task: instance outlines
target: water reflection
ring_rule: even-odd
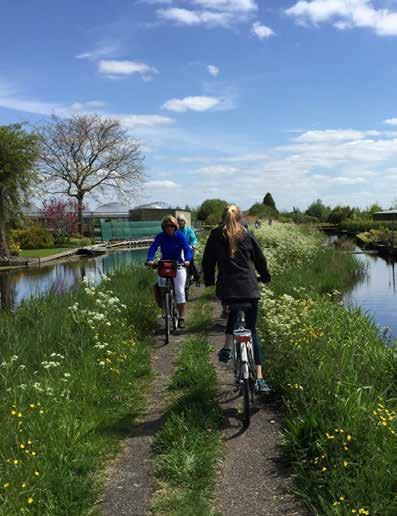
[[[24,300],[34,296],[44,295],[52,292],[59,294],[70,291],[79,281],[86,276],[90,282],[98,283],[103,274],[108,274],[124,266],[144,263],[147,253],[145,249],[112,252],[107,255],[91,258],[74,258],[65,262],[61,262],[36,268],[5,271],[0,271],[0,308],[13,308],[17,306]]]
[[[395,259],[391,258],[386,259],[376,255],[362,254],[358,254],[357,258],[361,260],[368,265],[368,275],[364,280],[356,284],[350,293],[345,296],[345,302],[347,305],[360,306],[363,312],[371,316],[378,325],[383,328],[389,328],[393,336],[397,337],[397,298],[396,275],[396,264]]]

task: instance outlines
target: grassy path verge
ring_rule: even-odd
[[[382,341],[378,328],[358,310],[348,310],[340,305],[340,292],[363,273],[353,256],[332,251],[316,245],[316,237],[311,234],[304,234],[295,228],[275,227],[258,234],[273,271],[273,281],[269,288],[264,288],[262,293],[260,330],[263,338],[265,361],[272,385],[283,395],[287,414],[284,420],[284,449],[295,469],[298,489],[302,498],[315,514],[348,515],[353,514],[391,516],[397,513],[397,495],[395,479],[397,468],[397,358],[395,350]]]
[[[149,378],[150,366],[147,339],[156,324],[156,310],[153,305],[150,287],[151,275],[141,268],[120,271],[96,288],[86,284],[74,292],[57,297],[51,296],[26,302],[14,313],[0,313],[1,360],[0,365],[0,420],[2,428],[2,438],[0,442],[0,514],[6,516],[13,514],[38,514],[42,515],[83,514],[95,501],[101,481],[97,474],[106,459],[118,449],[120,440],[130,426],[143,411],[144,405],[142,382]]]
[[[169,383],[169,390],[172,396],[172,401],[166,414],[164,424],[155,437],[153,450],[158,487],[152,509],[154,514],[209,516],[213,512],[211,499],[214,486],[216,467],[220,454],[220,435],[221,413],[216,401],[217,386],[215,368],[211,365],[210,356],[213,350],[205,335],[190,336],[180,347],[176,362],[176,369]],[[189,318],[189,330],[199,332],[208,328],[208,323],[211,319],[211,309],[206,298],[196,302],[192,314]]]

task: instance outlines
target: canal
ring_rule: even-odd
[[[53,292],[59,294],[69,291],[85,277],[92,283],[97,284],[103,275],[106,275],[124,266],[135,264],[142,264],[146,261],[147,249],[138,249],[136,250],[127,250],[113,251],[106,255],[90,258],[76,257],[67,261],[54,263],[39,267],[0,271],[0,306],[17,307],[23,300]]]

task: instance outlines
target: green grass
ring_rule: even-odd
[[[367,514],[383,516],[391,516],[397,513],[397,497],[395,475],[397,468],[397,384],[397,357],[394,349],[387,347],[380,337],[377,327],[357,310],[347,310],[339,304],[340,295],[333,290],[344,291],[365,273],[353,256],[320,248],[315,252],[308,251],[296,266],[291,260],[286,267],[277,267],[270,288],[263,289],[259,327],[264,348],[265,366],[272,384],[284,398],[286,411],[283,437],[284,449],[295,469],[298,493],[314,513],[329,515]]]
[[[211,324],[212,320],[212,316],[213,310],[212,305],[205,292],[194,304],[192,311],[189,315],[187,323],[189,332],[196,333],[205,333],[208,329]]]
[[[59,248],[37,249],[25,250],[21,250],[19,256],[24,257],[45,257],[60,253],[68,250],[70,248],[66,247],[57,247]]]
[[[1,313],[0,318],[0,337],[2,356],[0,366],[0,418],[2,433],[0,444],[0,515],[5,516],[23,513],[46,515],[85,514],[94,503],[101,484],[104,461],[118,450],[120,439],[128,434],[133,424],[144,409],[144,384],[150,377],[149,347],[147,340],[156,324],[157,311],[153,302],[151,292],[152,275],[141,268],[121,270],[95,290],[84,285],[73,293],[27,301],[15,313]]]
[[[211,344],[203,337],[192,337],[182,346],[177,359],[177,368],[171,380],[169,388],[174,394],[174,401],[167,412],[165,423],[155,438],[154,446],[156,474],[159,482],[159,489],[153,502],[153,513],[160,514],[186,516],[208,516],[213,514],[211,500],[217,461],[220,456],[220,435],[221,413],[215,399],[217,387],[215,368],[210,364]]]

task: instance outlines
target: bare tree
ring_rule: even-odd
[[[130,137],[118,120],[101,117],[97,115],[76,115],[68,119],[53,118],[51,122],[38,129],[42,144],[40,160],[40,165],[45,191],[51,194],[64,194],[77,199],[79,233],[83,233],[83,202],[86,195],[104,194],[115,193],[122,197],[131,197],[135,195],[143,180],[143,159],[138,142]]]

